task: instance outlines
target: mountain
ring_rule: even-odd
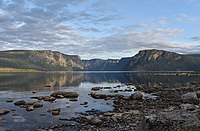
[[[56,51],[44,50],[13,50],[9,51],[0,51],[0,68],[6,68],[23,69],[27,69],[43,71],[58,71],[77,70],[83,70],[84,68],[81,59],[80,60],[79,56],[73,55],[66,55]]]
[[[172,52],[162,50],[158,50],[152,49],[154,50],[142,50],[138,52],[135,56],[118,59],[109,59],[105,60],[99,59],[85,60],[81,60],[79,56],[75,55],[66,55],[56,51],[44,50],[20,50],[4,51],[0,51],[0,71],[3,69],[23,69],[43,71],[69,71],[74,70],[97,71],[139,71],[137,70],[144,71],[200,71],[200,55],[198,54],[184,55]]]
[[[95,59],[91,60],[83,61],[85,68],[85,70],[89,70],[93,71],[95,70],[108,71],[136,71],[140,70],[147,71],[191,71],[200,70],[200,55],[197,54],[193,55],[184,55],[166,51],[162,50],[158,50],[152,49],[154,50],[142,50],[138,52],[139,53],[132,57],[121,58],[120,60],[107,60]]]
[[[152,49],[154,50],[145,50],[139,51],[139,53],[135,55],[136,56],[130,58],[130,62],[122,69],[127,70],[142,70],[159,71],[189,71],[200,70],[200,58],[195,57],[188,55],[183,55],[172,52],[170,52],[162,50],[158,50]]]
[[[117,66],[117,64],[119,60],[115,59],[101,60],[103,59],[93,59],[89,60],[82,60],[83,63],[85,68],[83,69],[90,71],[107,71],[116,70]]]

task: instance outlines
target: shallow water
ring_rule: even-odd
[[[199,77],[175,76],[159,76],[147,75],[142,73],[128,72],[77,72],[73,73],[59,72],[40,72],[36,73],[0,73],[0,109],[8,109],[12,111],[6,115],[0,117],[6,119],[6,121],[0,122],[0,130],[10,129],[15,130],[24,130],[28,129],[32,130],[43,127],[47,127],[58,124],[66,123],[68,121],[60,121],[58,117],[77,117],[79,116],[77,112],[84,112],[87,110],[92,110],[92,109],[104,111],[113,110],[113,104],[112,100],[100,100],[94,99],[88,95],[91,91],[91,87],[112,87],[111,89],[107,89],[97,92],[99,93],[116,94],[113,90],[119,89],[123,90],[127,87],[123,84],[130,83],[135,86],[142,84],[146,86],[155,86],[162,82],[165,86],[172,87],[176,87],[193,81],[200,82]],[[74,102],[66,98],[62,99],[58,99],[52,103],[43,100],[43,107],[34,110],[30,112],[28,112],[23,108],[14,105],[15,101],[21,100],[25,100],[27,102],[32,102],[37,100],[29,98],[35,96],[49,96],[53,92],[58,90],[65,91],[74,91],[79,93],[78,101]],[[52,109],[55,108],[61,108],[61,114],[58,116],[54,116],[50,113],[47,113],[48,109]],[[135,92],[133,91],[131,92],[123,92],[118,94],[129,95]],[[84,102],[88,102],[87,107],[79,104]],[[9,103],[5,101],[12,99],[14,102],[13,102]],[[116,88],[117,85],[121,85],[121,87]],[[37,93],[32,93],[33,90]]]

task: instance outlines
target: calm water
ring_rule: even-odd
[[[148,87],[152,86],[156,86],[157,84],[162,83],[166,86],[172,87],[176,87],[189,82],[200,82],[199,77],[175,76],[160,76],[146,75],[142,73],[124,72],[98,72],[94,72],[82,73],[78,72],[74,73],[66,73],[62,72],[52,73],[45,72],[41,73],[0,73],[0,109],[8,109],[12,111],[8,114],[0,117],[0,118],[4,118],[7,120],[4,122],[0,122],[0,130],[6,130],[7,128],[15,130],[33,130],[42,127],[47,127],[53,125],[59,124],[66,123],[66,121],[60,121],[58,117],[78,117],[77,112],[84,112],[93,109],[105,111],[112,110],[113,108],[113,104],[112,100],[97,100],[92,98],[88,95],[91,91],[91,88],[99,86],[112,87],[112,89],[101,91],[104,93],[109,93],[113,94],[114,88],[118,85],[123,85],[126,83],[131,83],[136,86],[142,84]],[[14,105],[14,102],[19,100],[24,100],[28,102],[38,101],[30,98],[30,97],[35,96],[49,96],[53,92],[58,90],[65,91],[75,91],[79,93],[78,101],[76,102],[69,101],[69,99],[58,99],[52,103],[43,101],[44,106],[36,109],[30,112],[28,112],[24,109]],[[61,108],[61,114],[58,116],[54,116],[46,111],[49,109],[53,109],[54,108]],[[88,107],[83,107],[85,106],[79,104],[84,102],[88,102]],[[124,95],[129,95],[135,92],[123,92]],[[5,102],[10,99],[15,101],[11,103]],[[31,93],[36,90],[35,94]],[[49,87],[45,87],[48,85]]]

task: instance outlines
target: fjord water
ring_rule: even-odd
[[[101,91],[107,93],[113,93],[117,85],[123,85],[129,83],[136,87],[142,84],[147,87],[150,86],[156,86],[161,83],[167,87],[173,88],[185,84],[189,82],[200,82],[199,77],[187,76],[180,76],[158,75],[154,75],[142,73],[130,72],[76,72],[72,73],[66,72],[35,72],[27,73],[0,73],[0,109],[9,109],[10,113],[6,115],[0,117],[7,120],[0,122],[0,130],[10,129],[17,130],[34,129],[52,126],[57,124],[70,123],[74,123],[67,121],[60,121],[59,118],[62,117],[77,117],[79,116],[77,112],[84,112],[87,110],[92,110],[92,109],[104,111],[113,110],[113,104],[112,100],[100,100],[94,99],[88,95],[91,91],[91,87],[111,87],[113,89]],[[34,110],[30,112],[28,112],[24,109],[14,105],[14,102],[20,100],[24,100],[27,102],[32,102],[36,100],[29,97],[38,96],[49,96],[53,91],[74,91],[79,93],[78,101],[69,101],[69,99],[58,99],[52,103],[48,102],[43,102],[43,107]],[[61,108],[61,114],[58,116],[54,116],[46,111],[55,108]],[[125,95],[129,95],[135,92],[121,92]],[[88,102],[87,107],[79,104],[84,102]],[[13,102],[5,102],[9,100],[13,100]]]

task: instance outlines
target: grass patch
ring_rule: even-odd
[[[24,69],[10,68],[0,68],[0,72],[34,72],[38,70],[28,69]]]

